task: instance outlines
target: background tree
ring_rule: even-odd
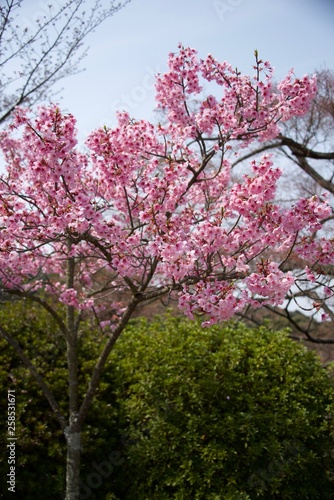
[[[315,93],[314,78],[295,79],[289,74],[274,90],[271,65],[256,59],[254,76],[243,76],[226,63],[220,63],[210,55],[204,60],[199,59],[195,50],[180,46],[178,52],[169,56],[169,71],[157,77],[157,103],[166,110],[167,124],[154,126],[147,121],[131,119],[127,113],[119,113],[116,129],[103,128],[93,132],[86,141],[89,151],[82,153],[76,149],[75,117],[62,114],[57,106],[39,108],[37,117],[32,118],[28,110],[17,108],[13,122],[0,136],[7,171],[0,179],[0,269],[2,299],[14,297],[34,302],[49,313],[57,324],[66,344],[69,408],[63,411],[53,392],[10,332],[0,325],[0,334],[16,351],[47,398],[66,439],[67,453],[67,500],[76,500],[79,494],[80,446],[82,430],[110,352],[138,306],[153,299],[177,300],[180,308],[190,317],[203,315],[203,327],[227,319],[249,306],[280,305],[297,279],[283,267],[292,253],[298,254],[310,266],[332,264],[334,257],[333,240],[317,236],[322,220],[330,216],[331,210],[324,199],[315,197],[301,199],[291,207],[281,207],[273,202],[280,173],[267,155],[251,165],[252,172],[239,183],[231,183],[231,166],[225,152],[249,145],[253,139],[269,140],[279,133],[278,123],[306,111]],[[95,318],[97,330],[104,333],[105,341],[98,358],[93,364],[85,395],[79,393],[79,347],[83,322],[89,316]],[[193,97],[200,96],[202,80],[216,83],[220,95],[204,97],[197,112],[190,111],[188,104]]]
[[[234,170],[242,169],[249,159],[270,151],[274,153],[283,169],[283,174],[280,187],[276,196],[284,203],[290,203],[297,200],[301,196],[321,195],[321,193],[327,193],[332,212],[324,221],[322,232],[326,232],[328,238],[334,237],[334,143],[333,139],[334,123],[334,73],[328,69],[317,72],[317,93],[311,104],[307,113],[301,116],[294,116],[282,125],[281,133],[273,140],[252,147],[246,154],[242,154],[233,164]],[[324,278],[328,284],[332,284],[334,279],[334,266],[330,263],[320,266],[316,263],[309,269],[313,276],[312,285],[300,281],[298,289],[289,295],[285,309],[279,309],[265,306],[272,312],[286,318],[293,326],[295,332],[304,334],[307,340],[320,345],[334,343],[331,324],[327,323],[319,324],[319,317],[314,309],[310,314],[314,303],[323,304]],[[306,262],[292,254],[285,266],[300,276]],[[334,316],[334,300],[333,296],[326,302],[325,311],[333,322]],[[259,315],[249,310],[247,315],[256,321],[260,320]],[[295,308],[300,311],[307,313],[307,316],[294,313]]]
[[[80,63],[88,51],[84,47],[84,43],[88,35],[93,31],[105,20],[116,13],[131,0],[126,0],[118,2],[95,0],[89,7],[86,0],[62,0],[58,2],[45,2],[42,7],[38,4],[39,11],[37,17],[22,20],[20,16],[21,8],[28,3],[23,0],[5,0],[0,6],[0,123],[4,122],[17,106],[41,103],[48,97],[52,96],[52,88],[56,82],[67,76],[77,73],[80,69]]]

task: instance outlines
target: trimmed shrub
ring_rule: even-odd
[[[313,353],[289,339],[286,331],[274,332],[267,328],[253,329],[234,323],[202,329],[199,323],[180,318],[164,317],[150,322],[143,320],[133,323],[120,340],[112,357],[117,375],[115,386],[124,417],[123,427],[128,434],[127,461],[122,470],[124,488],[118,492],[120,498],[129,500],[174,499],[181,500],[256,499],[333,499],[333,484],[330,472],[333,468],[333,433],[334,391],[330,378]]]

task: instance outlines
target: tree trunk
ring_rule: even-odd
[[[75,432],[68,427],[65,431],[67,450],[66,475],[66,500],[78,500],[79,496],[80,478],[80,466],[81,444],[81,432]]]
[[[67,304],[66,311],[66,320],[68,333],[67,340],[68,387],[69,403],[69,425],[65,430],[67,449],[66,476],[66,500],[78,500],[79,496],[80,472],[81,436],[82,425],[78,424],[79,397],[78,390],[78,325],[75,320],[75,310],[73,306]],[[68,258],[67,265],[67,289],[73,289],[75,280],[75,258]],[[71,243],[68,241],[68,249],[71,250]]]

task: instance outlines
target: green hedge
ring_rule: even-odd
[[[252,329],[232,323],[203,330],[196,322],[168,316],[151,320],[134,320],[119,340],[109,360],[96,398],[87,419],[83,440],[81,499],[102,500],[227,499],[333,499],[334,483],[330,473],[334,470],[333,445],[334,390],[331,378],[312,353],[290,340],[284,332],[272,332],[268,328]],[[1,407],[7,399],[7,388],[15,388],[17,403],[17,495],[27,500],[48,498],[54,500],[63,499],[65,471],[65,442],[47,402],[25,368],[5,342],[0,339],[0,389]],[[54,323],[35,307],[26,303],[14,303],[2,306],[0,317],[3,326],[14,334],[53,389],[65,413],[67,405],[65,345]],[[80,345],[80,394],[84,393],[94,362],[105,339],[87,323]],[[6,427],[1,432],[0,475],[5,478],[8,468],[5,449]]]
[[[113,355],[118,376],[116,384],[118,399],[122,404],[122,412],[126,419],[124,426],[129,433],[128,460],[123,472],[128,488],[121,490],[120,498],[129,500],[172,499],[184,500],[253,499],[333,499],[334,485],[329,474],[333,469],[333,427],[334,395],[332,382],[314,355],[290,339],[285,332],[274,332],[264,328],[254,330],[234,323],[203,330],[198,323],[178,318],[167,317],[149,322],[145,320],[132,324],[121,339]]]

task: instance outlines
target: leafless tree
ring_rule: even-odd
[[[42,101],[51,95],[55,83],[67,76],[72,75],[81,70],[81,62],[87,52],[86,39],[101,23],[124,7],[131,0],[123,0],[116,3],[114,0],[63,0],[39,2],[36,10],[24,15],[22,13],[28,2],[24,0],[6,0],[0,4],[0,125],[8,118],[16,106],[23,105],[30,105]]]

